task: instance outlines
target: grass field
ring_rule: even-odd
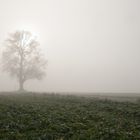
[[[89,96],[90,97],[80,96],[67,95],[45,94],[35,94],[31,93],[21,94],[11,94],[6,93],[4,94],[0,94],[0,140],[140,140],[140,102],[130,102],[126,101],[122,102],[114,101],[116,100],[99,99]]]

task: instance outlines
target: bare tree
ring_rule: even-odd
[[[9,73],[9,74],[17,79],[19,83],[19,91],[24,91],[24,82],[30,79],[37,79],[39,80],[43,78],[45,74],[46,64],[47,64],[45,59],[38,48],[39,44],[36,39],[30,32],[26,31],[17,31],[14,33],[10,34],[8,40],[7,38],[5,48],[2,54],[3,70]]]

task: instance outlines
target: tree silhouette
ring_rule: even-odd
[[[39,44],[36,39],[30,32],[26,31],[17,31],[14,33],[10,34],[8,40],[7,38],[5,48],[2,54],[3,70],[7,72],[13,77],[14,77],[18,80],[19,84],[19,91],[24,91],[24,82],[30,79],[38,79],[38,80],[42,79],[45,75],[46,64],[47,64],[45,59],[38,48]]]

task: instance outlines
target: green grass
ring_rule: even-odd
[[[34,94],[30,93],[26,94],[7,94],[1,94],[0,97],[0,140],[140,140],[140,102],[118,102],[107,100],[100,100],[92,98],[85,97],[58,95],[52,94]]]

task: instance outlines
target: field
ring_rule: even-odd
[[[103,99],[98,99],[93,97],[77,96],[68,95],[46,94],[41,94],[39,95],[34,93],[14,94],[7,93],[3,94],[0,94],[0,140],[140,140],[140,101],[131,102],[125,101],[121,102]]]

